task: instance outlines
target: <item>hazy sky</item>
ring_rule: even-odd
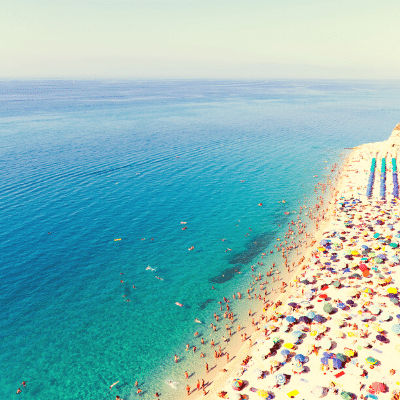
[[[123,1],[103,0],[0,0],[0,78],[28,78],[32,77],[69,78],[197,78],[395,78],[400,79],[400,45],[399,0],[246,0],[186,0],[127,0]]]

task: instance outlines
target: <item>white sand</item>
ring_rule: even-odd
[[[313,323],[305,326],[303,338],[291,352],[295,354],[302,354],[308,357],[304,365],[305,369],[300,375],[293,372],[294,360],[281,365],[270,374],[271,360],[282,361],[281,351],[286,343],[293,343],[297,340],[292,335],[293,330],[298,330],[298,324],[285,333],[284,318],[280,317],[275,325],[279,328],[266,339],[262,330],[252,334],[253,347],[246,342],[239,351],[236,358],[227,364],[225,358],[218,363],[218,369],[227,368],[227,373],[219,372],[213,375],[213,383],[208,389],[207,398],[216,399],[221,390],[229,392],[226,398],[233,399],[240,393],[245,399],[258,399],[262,398],[250,388],[267,390],[278,399],[289,398],[287,394],[294,390],[299,392],[293,398],[309,400],[317,397],[311,393],[317,385],[325,389],[324,399],[339,399],[342,391],[350,392],[357,400],[367,395],[369,387],[373,382],[383,382],[387,389],[385,393],[374,394],[380,399],[391,399],[393,390],[400,390],[400,337],[391,330],[392,326],[400,322],[396,315],[400,313],[400,307],[392,303],[387,295],[388,287],[400,288],[399,263],[396,258],[400,251],[384,244],[373,236],[376,231],[381,234],[380,238],[391,237],[392,242],[399,243],[400,220],[398,204],[393,202],[392,189],[391,157],[395,157],[400,144],[400,123],[387,141],[362,145],[354,149],[343,167],[337,187],[336,202],[331,206],[328,220],[315,235],[318,243],[305,254],[305,260],[297,272],[304,278],[314,279],[314,284],[298,284],[298,288],[289,288],[281,297],[283,304],[275,310],[269,309],[269,316],[278,311],[285,316],[292,315],[297,318],[312,311],[329,319],[323,324]],[[315,340],[314,333],[317,329],[321,338],[328,338],[332,341],[331,353],[344,353],[346,348],[356,351],[342,369],[321,370],[321,358],[325,350],[320,347],[321,340]],[[377,254],[386,254],[389,260],[377,266],[371,257],[365,262],[370,269],[369,278],[349,279],[349,275],[356,273],[363,274],[358,267],[362,256],[357,254],[351,261],[344,257],[349,249],[361,252],[364,244]],[[387,202],[383,202],[378,198],[381,160],[385,155],[387,164],[386,193]],[[375,184],[372,199],[366,198],[366,189],[372,157],[377,155]],[[350,299],[349,292],[351,288],[361,291],[360,299],[355,299],[356,306],[343,311],[336,307],[336,299],[345,302]],[[331,250],[324,256],[317,246],[322,238],[329,239],[341,246]],[[262,359],[274,337],[281,338],[281,344],[275,355]],[[323,310],[324,301],[318,296],[322,293],[328,294],[328,300],[338,311],[330,316]],[[231,381],[235,378],[243,379],[247,385],[240,392],[232,392]],[[329,261],[334,251],[340,261],[331,263],[337,273],[333,274],[322,264]],[[306,300],[302,292],[306,292],[316,288],[308,310],[301,302]],[[341,207],[341,197],[359,199],[358,204]],[[276,387],[276,376],[281,373],[287,376],[287,384]],[[330,283],[327,290],[321,290],[322,285],[341,278],[341,288],[336,288]],[[290,300],[302,305],[298,312],[291,311],[287,304]],[[379,363],[372,368],[366,361],[367,356],[375,358]],[[374,304],[381,310],[379,316],[368,312]],[[378,329],[387,339],[387,343],[377,341]],[[253,371],[258,368],[264,371],[264,377],[258,379]],[[369,286],[376,292],[371,297],[362,291]],[[384,284],[378,273],[393,280],[388,284]],[[318,355],[309,353],[312,343],[318,348]],[[247,355],[252,357],[246,366],[239,365]],[[345,237],[346,241],[331,236],[334,231]],[[195,390],[189,398],[199,398],[204,396]],[[350,273],[342,272],[347,263],[351,269]],[[347,220],[353,220],[351,227],[344,226]],[[383,220],[383,225],[375,225],[377,218]],[[368,371],[368,378],[361,377],[363,370]],[[373,317],[369,322],[361,319],[366,316]],[[262,321],[261,328],[272,323]],[[396,371],[394,375],[388,374],[392,368]],[[358,330],[353,330],[352,324],[357,324]],[[310,257],[317,252],[320,258]],[[372,232],[365,225],[372,225]],[[390,317],[388,321],[382,320],[382,312],[385,319]],[[344,375],[335,377],[342,370]],[[366,308],[361,316],[363,304]],[[371,270],[376,266],[378,272]],[[390,230],[389,224],[395,228]],[[315,279],[317,273],[322,274]]]

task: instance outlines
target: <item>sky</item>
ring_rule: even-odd
[[[244,0],[240,1],[232,0],[123,0],[0,0],[0,79],[59,78],[67,79],[128,78],[165,78],[180,79],[203,78],[251,79],[255,78],[400,79],[400,32],[398,19],[400,4],[398,0]]]

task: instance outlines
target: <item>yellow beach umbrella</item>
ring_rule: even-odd
[[[286,349],[291,349],[295,346],[291,343],[285,343],[283,347],[288,348]]]
[[[310,336],[312,337],[316,337],[318,335],[318,331],[316,330],[314,330],[310,332]]]
[[[388,293],[395,294],[397,293],[397,289],[394,287],[389,287],[387,290]]]
[[[355,354],[353,350],[349,349],[346,349],[344,352],[345,355],[349,357],[355,356],[353,355]]]
[[[355,256],[359,255],[359,252],[356,250],[352,250],[351,253],[351,255]]]
[[[267,398],[269,397],[269,392],[265,391],[266,390],[259,389],[256,393],[261,397],[266,399]]]

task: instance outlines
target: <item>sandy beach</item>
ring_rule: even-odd
[[[256,302],[263,305],[257,308],[252,298],[262,297],[264,281],[272,276],[255,275],[254,287],[242,296],[254,310],[250,312],[253,321],[245,327],[236,328],[235,356],[227,359],[225,343],[216,343],[215,347],[218,356],[218,344],[222,347],[219,356],[209,366],[210,372],[203,375],[205,390],[196,390],[197,375],[188,380],[190,398],[221,398],[232,399],[285,398],[308,399],[312,398],[377,399],[394,399],[400,391],[400,335],[400,312],[397,291],[399,256],[400,226],[397,200],[393,197],[392,158],[396,158],[400,139],[400,123],[387,141],[361,145],[352,150],[338,175],[337,181],[332,183],[331,199],[328,204],[321,204],[314,222],[317,228],[304,244],[305,251],[297,256],[295,267],[285,276],[286,286],[274,301]],[[371,196],[367,197],[367,184],[373,158],[376,158],[375,177]],[[385,193],[382,199],[381,167],[383,157],[386,161]],[[229,300],[221,304],[221,314],[227,309],[229,314]],[[219,327],[219,336],[228,338],[227,333]],[[219,315],[225,325],[226,315]],[[180,391],[179,397],[187,396]]]

